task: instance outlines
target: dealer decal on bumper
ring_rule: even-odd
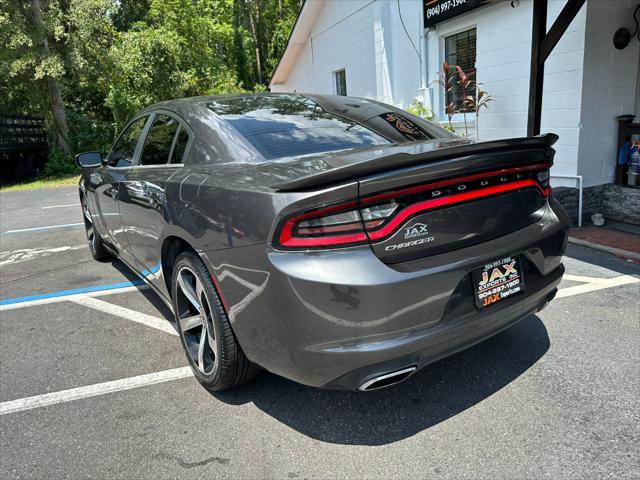
[[[475,287],[475,299],[476,305],[480,308],[486,307],[524,290],[524,279],[521,273],[520,263],[518,257],[507,257],[493,262],[473,272]]]

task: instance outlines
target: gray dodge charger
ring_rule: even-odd
[[[192,98],[155,104],[135,116],[122,131],[106,159],[96,152],[77,154],[76,161],[83,169],[79,187],[89,248],[97,261],[119,258],[171,306],[188,362],[200,383],[212,392],[234,387],[252,378],[262,368],[308,386],[371,391],[400,382],[425,365],[484,340],[544,307],[554,296],[564,271],[562,259],[567,240],[568,218],[551,194],[549,179],[555,134],[475,143],[392,106],[361,98],[304,94],[260,94]]]

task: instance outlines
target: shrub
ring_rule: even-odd
[[[412,114],[427,120],[433,120],[434,116],[431,110],[427,107],[418,99],[414,99],[413,103],[405,110]]]
[[[79,171],[72,157],[67,155],[59,149],[54,148],[49,151],[47,163],[46,162],[44,169],[44,176],[49,177],[56,177],[78,173]]]

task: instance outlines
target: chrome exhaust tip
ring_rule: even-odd
[[[358,390],[363,391],[371,391],[387,387],[401,382],[408,378],[416,369],[416,366],[413,366],[375,377],[365,382],[358,387]]]

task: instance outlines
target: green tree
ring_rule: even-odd
[[[113,38],[113,30],[110,17],[117,5],[117,0],[35,0],[28,2],[16,0],[0,0],[0,84],[6,94],[0,96],[0,107],[3,112],[43,115],[47,117],[52,146],[61,150],[68,156],[73,151],[73,129],[69,129],[70,108],[79,112],[95,115],[95,111],[104,107],[100,84],[104,76],[100,74],[100,67]]]
[[[267,85],[270,78],[286,46],[290,32],[295,22],[300,6],[299,0],[234,0],[237,13],[238,21],[234,26],[244,40],[242,44],[235,47],[243,49],[242,53],[247,60],[247,72],[250,82],[247,87],[253,89],[256,84]]]
[[[144,106],[162,100],[178,97],[241,91],[236,75],[234,51],[234,34],[232,25],[233,5],[232,0],[152,0],[144,22],[135,23],[129,31],[120,33],[111,47],[108,56],[110,68],[108,88],[106,92],[106,104],[112,109],[116,125],[121,126],[127,118]]]
[[[87,149],[106,150],[116,132],[129,117],[144,107],[161,100],[189,96],[257,90],[264,91],[285,47],[300,6],[299,0],[0,0],[0,112],[11,114],[30,114],[47,116],[51,146],[67,153]],[[63,157],[56,155],[57,163],[61,163]]]
[[[0,68],[3,72],[3,83],[13,83],[14,78],[24,83],[23,87],[12,91],[40,111],[48,110],[56,145],[66,153],[71,153],[66,112],[59,81],[65,76],[64,62],[59,51],[60,44],[64,42],[66,34],[61,5],[55,0],[44,3],[39,0],[24,2],[9,0],[2,0],[0,19],[0,38],[2,55],[0,59]]]

